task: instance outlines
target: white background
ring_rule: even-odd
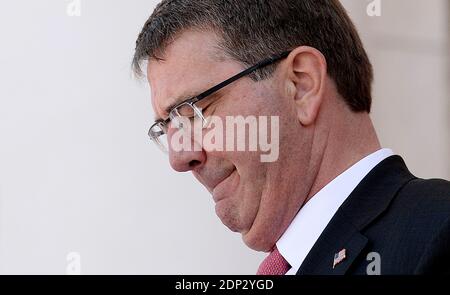
[[[81,254],[81,274],[253,274],[264,255],[246,248],[239,235],[228,231],[215,215],[212,198],[190,174],[177,174],[171,170],[166,159],[147,139],[146,132],[153,118],[148,86],[131,78],[130,65],[136,37],[157,1],[141,0],[125,1],[81,0],[81,16],[69,17],[66,12],[69,0],[4,0],[0,7],[0,274],[65,274],[68,263],[66,259],[67,254],[74,251]],[[420,176],[450,178],[448,76],[448,9],[446,0],[383,0],[382,17],[370,18],[366,13],[367,0],[347,0],[343,3],[348,7],[365,41],[376,70],[375,103],[373,117],[384,146],[404,156],[412,171]]]

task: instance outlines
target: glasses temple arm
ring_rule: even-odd
[[[212,94],[228,85],[241,78],[259,69],[274,63],[278,61],[287,57],[291,52],[292,51],[286,51],[279,55],[275,55],[262,61],[255,65],[232,77],[219,84],[199,95],[191,102],[194,103]]]

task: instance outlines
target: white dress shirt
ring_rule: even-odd
[[[367,174],[380,162],[394,154],[391,149],[381,149],[364,158],[349,168],[329,183],[316,194],[302,207],[285,232],[276,244],[278,250],[291,266],[291,269],[285,275],[295,275],[299,268],[319,237],[339,208],[351,193]]]

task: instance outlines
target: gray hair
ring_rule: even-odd
[[[329,75],[336,83],[338,91],[354,112],[370,112],[372,99],[371,90],[373,75],[372,67],[354,25],[338,0],[163,0],[158,5],[144,26],[137,40],[133,63],[133,68],[136,74],[142,74],[141,62],[148,59],[164,60],[164,52],[168,45],[186,30],[214,31],[220,39],[218,46],[226,56],[247,66],[252,65],[265,58],[301,46],[311,46],[322,52],[327,61]],[[252,77],[255,81],[270,78],[276,66],[271,66],[257,71]]]

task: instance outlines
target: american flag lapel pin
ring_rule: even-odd
[[[342,250],[335,254],[334,256],[333,265],[333,269],[340,263],[344,260],[346,259],[346,249],[342,249]]]

